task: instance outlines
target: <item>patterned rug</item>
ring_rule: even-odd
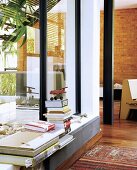
[[[95,147],[89,150],[78,160],[77,160],[69,170],[137,170],[137,149],[133,148],[118,147],[114,146],[102,145],[96,145]]]

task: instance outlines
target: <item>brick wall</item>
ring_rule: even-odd
[[[137,80],[137,9],[125,9],[121,10],[115,10],[114,15],[114,82],[121,83],[123,79],[129,79],[136,78]],[[100,81],[102,84],[103,80],[103,21],[103,12],[101,12],[101,30],[100,35],[101,33],[100,50]]]

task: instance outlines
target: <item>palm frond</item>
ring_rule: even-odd
[[[9,33],[6,35],[9,35],[7,39],[7,36],[6,39],[3,40],[3,50],[10,47],[12,44],[20,40],[21,37],[24,36],[21,46],[25,43],[27,35],[26,32],[26,26],[33,26],[33,25],[39,18],[39,9],[35,8],[35,7],[39,5],[39,0],[8,0],[8,3],[2,4],[4,3],[0,3],[0,29],[7,29],[5,30]],[[58,0],[48,0],[47,11],[50,11],[52,7],[53,7],[60,1]],[[11,34],[10,32],[11,28],[13,28],[13,32]],[[11,25],[9,26],[7,28],[7,25]]]

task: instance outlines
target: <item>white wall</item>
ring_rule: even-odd
[[[99,79],[100,73],[100,0],[94,0],[93,3],[93,8],[94,6],[93,11],[94,15],[93,22],[93,73],[92,71],[93,79],[93,93],[92,97],[93,105],[93,113],[100,115],[99,114],[99,86],[100,82],[99,84],[100,77]],[[95,98],[93,97],[96,96]]]
[[[69,106],[74,114],[75,110],[75,1],[73,0],[67,0],[67,4],[66,21],[66,86],[68,86],[67,93],[67,97],[69,102]]]
[[[82,21],[81,25],[82,29],[82,35],[81,33],[82,38],[81,43],[82,41],[81,48],[82,54],[82,58],[81,63],[82,63],[81,67],[82,71],[82,87],[82,95],[81,100],[82,98],[82,105],[81,103],[83,113],[88,113],[92,114],[99,115],[99,61],[100,41],[100,4],[99,0],[81,0],[82,12]]]
[[[100,40],[100,1],[98,0],[81,0],[82,19],[81,24],[82,33],[81,36],[82,36],[81,43],[82,41],[81,48],[81,58],[82,56],[81,63],[81,67],[82,71],[81,74],[82,78],[81,85],[82,90],[81,92],[82,96],[81,97],[82,101],[81,105],[82,113],[88,113],[92,114],[99,115],[99,62]],[[73,0],[68,0],[67,3],[66,24],[66,74],[67,80],[68,92],[67,94],[72,111],[75,111],[75,1]]]
[[[82,41],[81,48],[81,52],[82,61],[81,59],[82,66],[81,64],[82,74],[81,72],[82,78],[81,84],[82,90],[81,95],[82,103],[81,102],[82,109],[82,113],[88,113],[92,114],[99,115],[99,62],[100,40],[100,0],[81,0],[82,20],[81,24],[82,30],[82,35],[81,33],[82,38],[81,43]],[[72,112],[75,112],[75,0],[67,0],[67,5],[65,6],[66,12],[66,22],[65,26],[66,28],[66,47],[65,51],[66,55],[66,86],[68,86],[67,93],[67,97],[69,101],[69,106],[72,110]]]

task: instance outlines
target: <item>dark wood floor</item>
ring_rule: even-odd
[[[114,104],[114,124],[112,125],[105,125],[102,123],[103,111],[102,101],[100,101],[100,108],[101,126],[101,130],[102,128],[103,135],[99,143],[119,146],[131,147],[136,147],[137,149],[137,121],[131,120],[133,121],[125,120],[120,120],[119,117],[120,103],[119,101],[115,101]]]

